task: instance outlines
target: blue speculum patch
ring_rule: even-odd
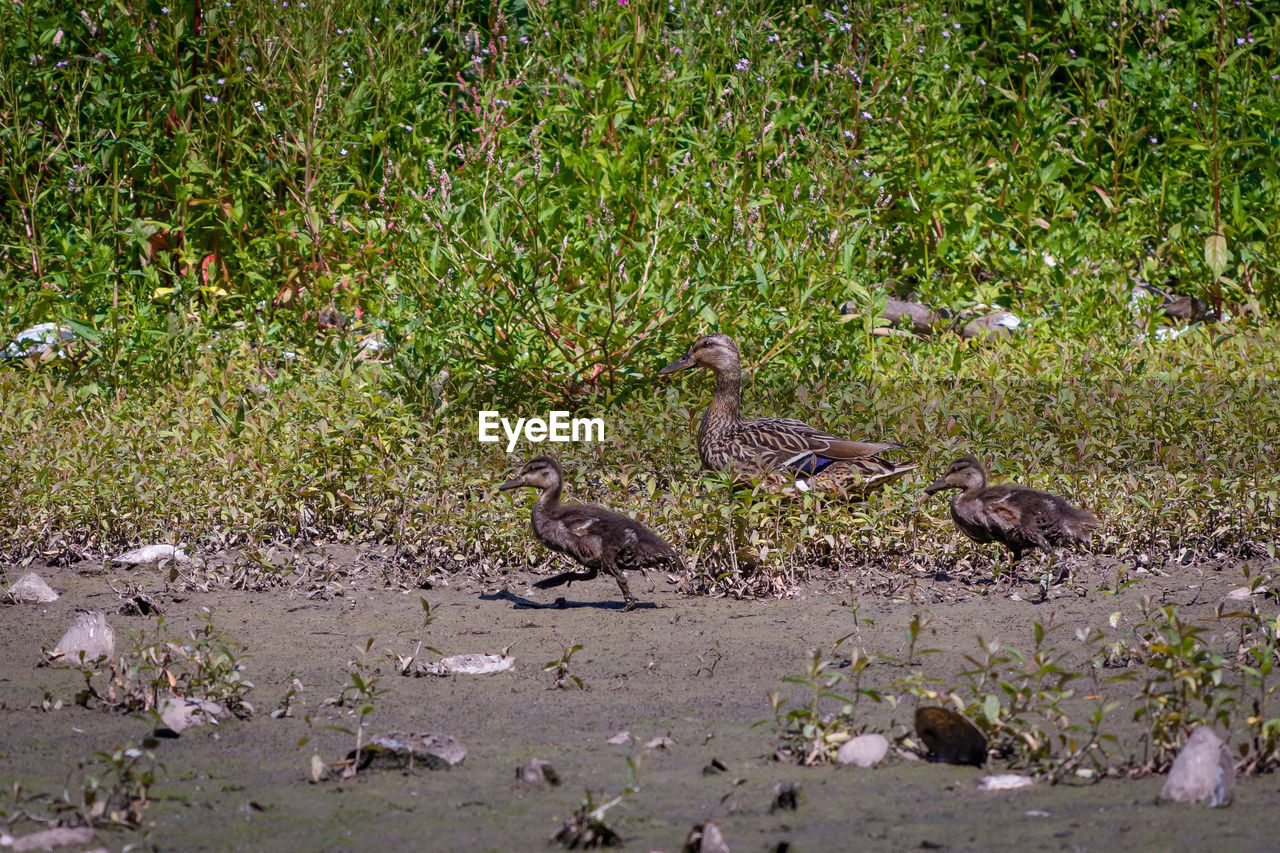
[[[803,474],[811,476],[818,473],[830,465],[836,460],[832,459],[816,454],[812,454],[803,458],[793,465],[791,468],[799,474]]]

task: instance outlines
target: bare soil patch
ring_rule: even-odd
[[[162,850],[514,850],[543,848],[590,791],[603,802],[626,789],[631,755],[638,787],[604,817],[630,850],[678,850],[693,825],[712,819],[734,851],[793,850],[1274,850],[1280,822],[1280,777],[1241,777],[1231,808],[1156,804],[1163,778],[1114,779],[1001,792],[978,792],[978,778],[1001,768],[956,767],[892,757],[876,768],[802,767],[770,761],[775,742],[767,691],[796,692],[781,679],[799,672],[813,647],[827,648],[854,628],[849,604],[858,604],[862,645],[873,652],[903,656],[909,621],[925,607],[929,617],[917,647],[929,672],[948,678],[960,670],[978,635],[1026,647],[1033,621],[1066,623],[1061,642],[1069,642],[1075,627],[1102,626],[1113,612],[1133,613],[1142,595],[1178,603],[1189,613],[1206,613],[1242,580],[1240,564],[1168,569],[1111,595],[1097,590],[1108,570],[1092,563],[1078,564],[1076,586],[1058,587],[1044,603],[1012,599],[1010,586],[970,583],[968,595],[852,593],[835,583],[806,585],[790,598],[747,601],[683,597],[660,577],[653,592],[638,578],[634,588],[646,606],[625,614],[612,581],[574,584],[561,608],[527,608],[521,602],[551,603],[554,596],[528,588],[529,573],[509,573],[503,586],[438,576],[430,589],[389,589],[378,571],[356,571],[320,596],[284,586],[266,591],[164,591],[166,575],[81,564],[37,569],[62,596],[57,602],[0,609],[0,784],[58,795],[75,763],[125,741],[140,743],[156,725],[147,718],[79,707],[72,700],[84,679],[72,670],[35,667],[42,645],[50,648],[81,607],[107,611],[123,651],[142,630],[155,631],[155,616],[119,614],[117,576],[153,592],[171,636],[195,626],[206,607],[220,627],[248,645],[247,670],[256,715],[160,740],[152,750],[165,769],[139,831],[99,831],[97,842],[115,850],[138,841]],[[353,749],[356,708],[325,703],[341,694],[354,660],[379,681],[366,732],[444,732],[464,743],[466,761],[449,770],[361,772],[352,779],[310,783],[312,754],[334,763]],[[395,656],[412,654],[420,641],[446,655],[509,652],[517,661],[509,671],[477,676],[401,677]],[[888,734],[909,725],[915,708],[864,704],[859,719]],[[517,782],[515,770],[535,758],[550,762],[562,785]],[[580,643],[568,666],[586,688],[553,689],[554,673],[543,668]],[[797,809],[771,809],[778,783],[799,786]],[[422,631],[421,596],[430,600],[439,619]],[[870,671],[887,683],[901,674],[880,663]],[[270,715],[294,689],[289,716]],[[1036,598],[1036,586],[1021,584],[1019,598]],[[628,744],[607,743],[622,730],[632,734]],[[64,702],[58,710],[40,710],[49,698]]]

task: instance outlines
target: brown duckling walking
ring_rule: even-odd
[[[951,515],[956,525],[968,538],[980,544],[998,542],[1009,548],[1012,567],[1027,549],[1038,548],[1050,553],[1058,546],[1087,543],[1099,520],[1091,513],[1075,507],[1061,497],[1018,485],[987,485],[987,474],[981,462],[974,456],[966,454],[955,460],[943,476],[924,490],[928,496],[947,489],[961,490],[951,501]]]
[[[592,505],[560,503],[564,473],[557,461],[549,456],[539,456],[530,460],[516,477],[503,483],[498,489],[505,491],[525,486],[538,490],[540,494],[532,512],[532,527],[535,537],[553,551],[566,555],[586,567],[586,571],[569,571],[535,582],[534,587],[542,589],[595,578],[601,569],[615,578],[622,592],[628,612],[636,607],[637,601],[630,591],[624,572],[630,570],[684,568],[680,557],[668,543],[633,518]]]
[[[707,368],[715,374],[715,392],[702,420],[698,435],[698,452],[705,468],[751,477],[764,475],[778,481],[782,474],[796,479],[799,490],[815,489],[835,492],[845,497],[861,496],[897,479],[918,466],[884,459],[878,454],[903,447],[893,442],[864,442],[836,437],[801,421],[788,418],[743,418],[740,413],[741,355],[734,339],[721,333],[700,337],[685,355],[660,371],[661,376],[692,368]]]

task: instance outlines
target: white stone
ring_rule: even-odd
[[[461,674],[487,674],[510,670],[514,664],[514,657],[496,654],[464,654],[444,658],[439,661],[423,666],[423,672],[438,675]]]
[[[41,324],[19,331],[14,340],[0,355],[7,358],[19,358],[35,355],[41,355],[65,342],[75,339],[75,334],[69,329],[50,322]],[[22,346],[25,341],[29,346]]]
[[[212,700],[167,696],[159,702],[157,709],[163,723],[167,728],[175,733],[180,733],[188,729],[212,723],[216,724],[230,715],[230,711]]]
[[[1205,802],[1214,807],[1229,805],[1233,797],[1235,780],[1234,762],[1226,745],[1210,727],[1201,725],[1193,731],[1172,765],[1161,793],[1162,798],[1176,802]]]
[[[33,572],[27,572],[7,590],[6,597],[15,603],[49,603],[58,600],[58,594],[37,574]]]
[[[1013,790],[1032,786],[1035,780],[1030,777],[1019,774],[1000,774],[982,777],[979,782],[977,790],[987,791]]]
[[[876,733],[867,733],[853,738],[840,746],[836,756],[836,761],[841,764],[851,764],[858,767],[871,767],[879,763],[885,756],[889,748],[889,742],[883,735]]]
[[[171,560],[180,564],[189,562],[189,558],[182,549],[166,544],[154,544],[152,545],[144,546],[114,558],[110,562],[126,565],[140,566],[145,565],[158,565],[163,561]]]
[[[51,662],[64,663],[79,663],[83,651],[83,660],[87,663],[102,658],[113,659],[115,649],[114,632],[102,611],[85,611],[72,623],[49,656]]]

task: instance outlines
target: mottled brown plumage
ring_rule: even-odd
[[[847,497],[864,495],[900,477],[918,466],[892,462],[877,455],[902,446],[891,442],[864,442],[836,437],[799,420],[787,418],[744,419],[740,414],[741,358],[735,341],[727,335],[713,334],[699,338],[682,358],[662,369],[661,376],[696,367],[709,368],[715,375],[715,392],[700,425],[697,447],[704,467],[746,478],[765,477],[782,486],[784,477],[797,479],[798,488],[832,491]]]
[[[680,557],[668,543],[633,518],[592,505],[560,503],[563,473],[557,461],[549,456],[539,456],[529,461],[515,478],[503,483],[499,488],[504,491],[526,486],[541,492],[532,512],[532,529],[536,538],[553,551],[569,556],[588,570],[566,572],[535,582],[534,587],[542,589],[595,578],[601,569],[615,578],[624,596],[626,610],[633,610],[638,602],[631,593],[624,572],[628,570],[665,569],[684,569]]]
[[[924,490],[930,495],[945,489],[961,490],[951,501],[951,515],[957,527],[970,539],[981,544],[996,541],[1009,549],[1012,563],[1016,563],[1027,549],[1038,548],[1050,553],[1057,546],[1087,543],[1098,522],[1093,514],[1075,507],[1063,498],[1023,486],[1007,485],[988,486],[986,470],[977,458],[967,454],[955,460],[944,475]]]

